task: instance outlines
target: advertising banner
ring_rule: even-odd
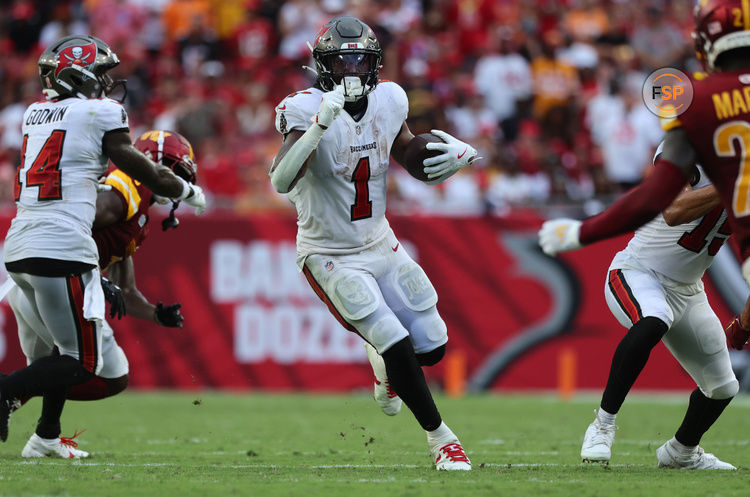
[[[134,257],[138,289],[153,302],[180,303],[185,317],[184,329],[167,328],[129,317],[110,322],[130,361],[132,388],[205,388],[330,391],[345,391],[370,387],[372,379],[361,338],[343,328],[314,293],[295,265],[295,218],[284,216],[215,216],[202,218],[185,217],[178,228],[163,233],[154,220],[151,233]],[[465,378],[468,389],[539,390],[557,389],[563,379],[574,389],[603,389],[613,351],[625,331],[609,313],[603,295],[606,271],[614,254],[625,246],[628,236],[600,243],[555,259],[545,257],[536,246],[536,233],[542,221],[533,213],[518,212],[507,218],[390,217],[391,225],[404,248],[422,265],[439,294],[438,308],[449,329],[448,359],[425,371],[431,384],[444,384],[448,362],[455,365],[449,374]],[[635,388],[654,389],[691,389],[694,384],[661,344],[656,349]],[[4,301],[0,318],[0,371],[8,372],[23,365],[12,312]],[[732,313],[706,277],[710,301],[722,321],[728,321]],[[0,229],[7,230],[10,219],[1,218]]]

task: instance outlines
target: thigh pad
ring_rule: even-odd
[[[396,270],[394,276],[396,284],[395,288],[404,304],[410,309],[417,312],[426,310],[437,304],[438,298],[436,291],[422,268],[414,262],[412,262],[399,266]]]
[[[338,311],[349,321],[357,321],[365,318],[375,312],[379,305],[380,299],[380,293],[374,280],[358,272],[342,270],[332,283],[333,295]]]

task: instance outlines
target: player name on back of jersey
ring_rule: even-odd
[[[26,125],[36,125],[49,124],[55,122],[62,121],[69,107],[68,106],[55,109],[44,108],[40,109],[36,109],[30,112],[25,122]]]
[[[716,114],[717,119],[721,120],[733,117],[750,112],[750,86],[746,86],[741,90],[737,88],[719,92],[712,94],[712,100]]]

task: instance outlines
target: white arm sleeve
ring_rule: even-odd
[[[303,134],[269,172],[270,179],[275,190],[280,193],[288,193],[294,180],[305,162],[318,145],[325,131],[320,125],[314,124]]]

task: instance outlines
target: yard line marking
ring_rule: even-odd
[[[273,464],[238,464],[229,465],[213,464],[209,465],[196,463],[196,467],[215,469],[305,469],[315,470],[326,469],[338,470],[343,469],[397,469],[402,468],[407,469],[428,468],[430,464],[393,464],[389,465],[375,464],[342,464],[320,465],[295,465]],[[13,461],[8,464],[22,466],[35,465],[105,467],[191,467],[191,465],[180,463],[124,463],[83,461],[77,460],[72,462],[43,460],[44,461]],[[517,468],[572,467],[579,467],[585,464],[580,462],[566,464],[562,463],[518,463],[508,462],[506,463],[481,463],[477,467]],[[609,467],[629,467],[646,466],[651,467],[652,465],[640,465],[624,464],[609,464]]]
[[[664,443],[665,439],[652,440],[622,439],[619,438],[615,441],[620,445],[626,444],[631,445],[646,445],[644,446],[653,445],[659,446]],[[750,440],[744,439],[739,440],[718,440],[710,442],[711,446],[717,445],[718,446],[745,446],[750,445]],[[580,445],[580,441],[561,441],[560,444],[569,445]]]
[[[663,392],[656,391],[647,393],[643,392],[629,395],[627,400],[627,404],[677,405],[683,405],[687,407],[690,391],[682,392],[667,391]],[[589,394],[583,393],[574,396],[566,402],[570,404],[587,404],[592,403],[594,407],[598,405],[601,399],[601,393],[597,394]],[[742,394],[735,397],[732,401],[733,408],[750,408],[750,395]],[[537,399],[543,402],[555,403],[559,403],[559,397],[552,395],[547,396],[531,397],[528,398]]]

